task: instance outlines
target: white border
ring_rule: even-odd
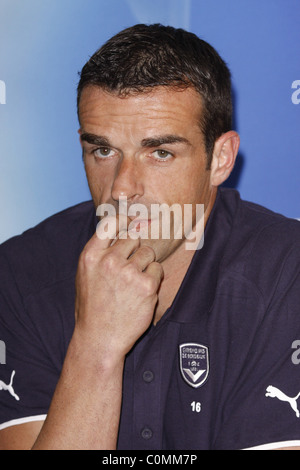
[[[37,421],[43,421],[46,419],[47,415],[35,415],[37,416],[23,417],[25,418],[15,419],[2,424],[0,424],[0,431],[9,427],[13,426],[27,423]]]
[[[271,443],[244,449],[245,451],[250,450],[273,450],[282,448],[295,447],[300,447],[300,440],[293,440],[289,441],[284,441],[275,443]],[[17,419],[12,420],[2,424],[0,424],[0,431],[7,428],[12,426],[19,425],[31,422],[44,421],[48,415],[46,414],[40,415],[33,416]]]
[[[284,441],[275,443],[271,443],[248,448],[242,450],[273,450],[282,448],[293,447],[300,447],[300,441],[298,440],[289,441]]]

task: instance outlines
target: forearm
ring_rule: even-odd
[[[44,425],[33,448],[38,449],[93,449],[112,450],[116,449],[120,417],[124,361],[126,355],[152,322],[154,310],[158,299],[158,291],[163,275],[161,264],[155,262],[155,253],[150,247],[140,247],[140,240],[120,239],[112,246],[110,240],[101,240],[95,235],[88,243],[81,254],[76,278],[75,329],[68,350],[61,375]]]
[[[108,360],[104,357],[95,359],[95,351],[91,353],[91,349],[83,348],[82,343],[75,334],[71,341],[60,378],[44,425],[33,448],[34,450],[63,449],[95,449],[112,450],[116,448],[120,415],[122,394],[123,360]]]

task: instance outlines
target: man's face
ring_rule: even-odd
[[[167,204],[170,208],[174,203],[183,208],[186,203],[192,205],[194,222],[196,204],[204,204],[205,208],[211,204],[212,190],[210,183],[210,171],[206,170],[207,160],[203,136],[199,126],[202,110],[201,97],[191,88],[181,91],[159,87],[150,92],[122,97],[106,92],[99,87],[89,86],[82,91],[79,110],[81,143],[83,148],[86,173],[93,200],[96,207],[104,203],[113,205],[118,212],[120,200],[127,200],[127,208],[135,204],[142,204],[148,209],[149,217],[145,222],[144,215],[138,216],[136,220],[140,220],[140,227],[146,224],[150,234],[152,205]],[[143,239],[142,243],[154,247],[158,261],[163,261],[184,242],[175,238],[170,230],[170,239]]]

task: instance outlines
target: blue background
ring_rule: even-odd
[[[188,29],[213,45],[228,64],[232,72],[235,109],[235,127],[242,137],[238,163],[228,184],[239,189],[243,198],[259,203],[290,217],[300,218],[299,193],[300,103],[300,91],[292,88],[293,82],[300,79],[300,0],[0,0],[0,79],[6,84],[6,93],[0,97],[0,242],[27,229],[55,212],[90,198],[83,167],[77,131],[76,92],[79,72],[92,53],[114,34],[124,28],[140,22],[158,22]]]

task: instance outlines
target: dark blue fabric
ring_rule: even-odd
[[[196,253],[174,301],[159,323],[148,330],[129,354],[125,363],[122,411],[118,449],[240,449],[273,442],[300,440],[300,420],[289,402],[266,395],[268,386],[275,387],[291,399],[300,393],[300,366],[292,362],[293,342],[300,339],[300,287],[299,264],[300,224],[256,205],[242,201],[235,190],[221,189],[206,228],[203,248]],[[7,365],[0,365],[0,379],[8,385],[12,371],[16,370],[13,386],[21,401],[16,400],[6,391],[0,391],[0,424],[14,419],[47,413],[74,327],[74,282],[80,252],[96,229],[95,211],[90,201],[58,214],[26,233],[7,242],[0,247],[0,338],[7,346]],[[180,347],[184,344],[194,344],[208,348],[207,379],[198,387],[190,386],[182,375]],[[300,412],[300,398],[297,404]]]

